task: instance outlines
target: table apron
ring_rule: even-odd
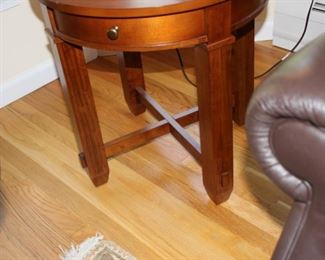
[[[172,48],[193,46],[203,42],[207,42],[205,19],[205,11],[203,9],[182,13],[162,16],[135,18],[105,18],[78,16],[57,11],[54,12],[56,23],[56,34],[64,40],[74,44],[100,49],[109,50],[140,51],[147,51]],[[107,34],[110,28],[119,27],[117,39],[113,40],[109,38]]]

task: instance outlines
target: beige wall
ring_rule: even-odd
[[[23,0],[23,2],[18,6],[0,13],[2,38],[1,42],[0,51],[1,62],[3,66],[2,75],[2,80],[6,81],[29,69],[34,67],[47,60],[51,59],[51,54],[49,50],[48,41],[44,31],[44,26],[41,17],[41,11],[39,5],[39,1],[35,0]]]

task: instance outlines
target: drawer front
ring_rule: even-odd
[[[192,12],[170,15],[153,17],[121,19],[109,18],[100,18],[77,16],[59,12],[55,12],[55,16],[58,36],[73,43],[97,48],[121,50],[132,49],[143,49],[173,45],[178,42],[190,41],[199,38],[204,38],[205,34],[204,14],[204,10],[197,10]],[[118,28],[118,34],[116,39],[110,39],[108,36],[108,31],[114,28]]]

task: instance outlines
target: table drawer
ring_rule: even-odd
[[[153,48],[160,48],[169,47],[174,44],[199,39],[203,41],[205,37],[204,10],[190,11],[192,12],[155,17],[133,18],[124,19],[108,18],[101,18],[78,16],[59,12],[55,12],[56,27],[58,36],[67,41],[80,45],[98,48],[116,50],[122,49],[125,50],[142,50]],[[110,39],[108,35],[109,30],[118,26],[118,34],[116,39]],[[114,29],[111,33],[114,37]]]

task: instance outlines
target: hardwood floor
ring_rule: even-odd
[[[214,205],[208,198],[202,185],[200,168],[191,156],[169,134],[142,147],[109,160],[111,173],[109,183],[96,189],[79,164],[76,144],[58,80],[0,110],[0,141],[1,163],[0,200],[0,259],[57,259],[60,252],[59,246],[70,247],[72,242],[78,243],[97,232],[102,233],[106,239],[114,241],[140,259],[269,259],[290,208],[291,200],[274,186],[262,173],[249,152],[244,128],[234,125],[235,187],[230,200],[219,206]],[[155,121],[148,113],[135,117],[129,112],[123,98],[116,57],[112,56],[97,59],[88,65],[105,142]],[[147,53],[143,58],[147,90],[169,111],[176,114],[196,104],[196,89],[184,81],[174,52]],[[280,58],[284,52],[271,46],[268,41],[256,45],[256,74],[262,72]],[[194,79],[192,50],[182,50],[190,77]],[[187,128],[194,137],[198,138],[198,127],[197,123]]]

